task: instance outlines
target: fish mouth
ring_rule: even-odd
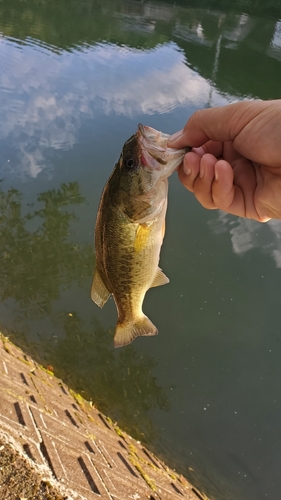
[[[182,161],[184,155],[191,149],[189,148],[175,149],[166,147],[170,135],[157,130],[151,127],[140,124],[138,125],[137,136],[141,151],[141,160],[143,167],[152,170],[158,170],[161,172],[161,176],[166,177],[172,174],[174,170],[176,170]]]
[[[167,163],[166,156],[166,147],[169,136],[168,134],[165,134],[151,127],[140,124],[138,126],[138,132],[137,132],[139,140],[141,144],[142,149],[144,149],[156,160],[161,164],[164,165]]]

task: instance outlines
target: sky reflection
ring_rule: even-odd
[[[188,67],[183,52],[173,43],[158,45],[155,49],[141,50],[110,44],[99,44],[81,51],[65,52],[57,54],[35,44],[26,46],[23,51],[21,46],[2,38],[0,46],[0,59],[3,70],[0,75],[0,141],[4,141],[13,153],[5,158],[1,168],[1,176],[8,169],[10,175],[14,173],[29,176],[34,178],[46,167],[52,168],[45,159],[45,152],[50,148],[57,150],[72,148],[77,139],[77,135],[85,119],[96,119],[101,114],[106,115],[115,114],[130,117],[142,114],[166,113],[182,106],[204,107],[209,100],[212,90],[212,104],[223,104],[227,99],[213,89],[210,82]]]
[[[268,221],[265,225],[255,221],[242,218],[235,219],[224,212],[220,211],[217,219],[210,222],[209,225],[216,234],[229,233],[232,245],[233,252],[239,255],[243,255],[247,252],[255,248],[261,249],[262,253],[270,255],[274,260],[277,268],[281,268],[281,221],[277,220]]]

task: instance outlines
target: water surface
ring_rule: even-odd
[[[160,2],[76,0],[55,2],[3,0],[0,4],[0,193],[1,241],[0,296],[1,330],[46,366],[51,365],[57,375],[82,394],[186,476],[213,500],[248,500],[277,499],[280,491],[281,381],[281,222],[272,221],[264,225],[203,209],[179,183],[176,174],[171,178],[166,236],[161,256],[161,267],[171,280],[170,285],[149,291],[143,308],[159,330],[158,337],[137,339],[131,346],[114,351],[112,342],[116,313],[112,300],[101,311],[91,302],[89,293],[94,263],[93,230],[100,194],[124,143],[140,122],[169,133],[179,130],[196,109],[254,98],[279,98],[281,75],[281,9],[278,2]]]

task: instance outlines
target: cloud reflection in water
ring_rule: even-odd
[[[281,221],[277,220],[271,220],[264,224],[255,221],[242,218],[235,219],[227,214],[220,211],[217,219],[209,222],[209,225],[214,232],[218,234],[229,232],[234,253],[241,255],[255,248],[259,248],[264,254],[268,254],[274,259],[277,268],[281,268]]]
[[[76,143],[78,133],[85,119],[97,119],[100,114],[110,115],[111,113],[131,117],[143,114],[167,113],[178,107],[192,104],[201,108],[208,102],[210,91],[210,83],[187,66],[184,55],[174,43],[159,45],[154,49],[146,50],[131,49],[127,47],[104,43],[74,51],[57,54],[33,42],[23,46],[2,37],[0,48],[0,61],[2,69],[0,76],[0,140],[8,150],[12,150],[14,160],[5,167],[1,166],[1,176],[6,171],[11,175],[27,175],[34,178],[47,166],[46,149],[69,149]],[[212,93],[212,104],[223,104],[227,100],[216,92]]]

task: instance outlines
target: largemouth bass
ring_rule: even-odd
[[[167,147],[169,135],[140,124],[136,133],[124,145],[119,159],[103,191],[99,206],[95,230],[95,241],[96,263],[91,292],[92,300],[102,308],[112,293],[119,314],[114,339],[114,346],[119,347],[129,344],[138,336],[152,336],[158,333],[157,328],[142,311],[142,306],[146,292],[149,288],[167,284],[169,280],[159,267],[160,251],[165,231],[165,218],[167,206],[168,178],[179,165],[188,149],[175,150]]]

